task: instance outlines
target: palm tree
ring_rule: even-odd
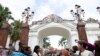
[[[51,46],[50,41],[48,37],[45,37],[43,40],[43,47],[46,48],[50,46],[50,44]]]
[[[12,23],[11,24],[11,25],[9,29],[10,39],[10,44],[14,44],[14,48],[17,40],[18,41],[20,39],[21,29],[22,22],[20,20],[16,20]]]
[[[64,46],[65,49],[66,45],[66,40],[67,42],[66,38],[62,37],[64,38],[61,38],[61,39],[58,44],[60,45],[58,46],[62,45],[60,46]]]
[[[0,3],[0,29],[2,27],[3,23],[6,23],[4,22],[10,20],[8,19],[13,19],[12,15],[11,17],[11,12],[10,12],[8,7],[3,7]]]

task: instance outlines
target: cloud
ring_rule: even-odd
[[[30,7],[34,7],[36,5],[35,0],[0,0],[0,2],[1,4],[10,8],[10,11],[12,11],[12,16],[16,19],[21,19],[21,15],[25,8]]]
[[[56,9],[55,10],[58,15],[60,15],[62,18],[65,18],[68,19],[69,18],[69,19],[72,19],[72,16],[71,16],[70,11],[71,9],[74,9],[75,12],[75,7],[74,6],[75,4],[78,4],[79,5],[82,6],[83,9],[85,10],[85,18],[84,19],[88,19],[89,17],[92,17],[97,19],[97,18],[100,18],[99,15],[97,14],[96,8],[97,6],[100,5],[100,4],[98,0],[49,0],[48,3],[51,7],[55,7],[56,6]],[[59,9],[57,10],[57,9]],[[60,12],[58,13],[58,12]],[[59,11],[58,10],[59,10]]]
[[[34,19],[32,20],[41,20],[45,17],[50,14],[53,14],[55,12],[47,5],[41,5],[36,11],[35,15],[36,14],[35,16],[34,14]]]
[[[46,0],[46,2],[41,1],[43,0],[1,0],[0,3],[4,5],[4,6],[8,6],[12,12],[13,14],[12,15],[17,19],[21,19],[21,14],[24,10],[25,8],[29,6],[30,7],[33,9],[35,9],[34,12],[35,10],[35,14],[33,18],[35,18],[32,20],[38,20],[42,19],[48,15],[53,13],[58,15],[65,19],[73,19],[70,13],[71,8],[72,9],[76,10],[75,9],[74,5],[77,4],[81,5],[82,7],[85,11],[85,19],[89,18],[90,17],[96,18],[96,19],[100,18],[99,15],[96,10],[96,6],[99,6],[100,5],[99,1],[100,2],[99,0],[47,0],[49,1]],[[38,1],[39,3],[36,2]]]
[[[62,11],[59,16],[63,18],[64,19],[70,20],[74,20],[74,19],[71,14],[70,12],[71,11],[66,9]]]

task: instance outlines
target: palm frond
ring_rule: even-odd
[[[9,19],[13,20],[14,19],[11,15],[11,12],[8,7],[3,7],[0,3],[0,27],[1,29],[2,25],[4,22],[9,20]]]

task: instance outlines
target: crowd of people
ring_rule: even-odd
[[[100,56],[100,40],[96,41],[95,42],[93,46],[92,44],[85,41],[79,40],[80,41],[75,41],[79,44],[76,46],[71,47],[73,48],[67,48],[67,47],[63,49],[59,50],[55,49],[52,47],[51,47],[43,52],[42,53],[42,49],[38,46],[38,49],[36,48],[37,46],[34,47],[37,49],[37,52],[33,51],[35,52],[32,52],[36,54],[35,55],[33,54],[33,56],[96,56]]]
[[[66,48],[68,47],[58,50],[60,49],[56,49],[52,47],[50,47],[46,49],[45,50],[38,45],[35,46],[33,50],[30,50],[32,49],[28,46],[23,46],[25,45],[22,46],[21,44],[19,50],[16,51],[15,48],[12,47],[8,49],[9,48],[2,48],[4,47],[0,46],[0,56],[100,56],[100,40],[96,41],[95,41],[94,45],[91,44],[85,41],[79,40],[80,41],[75,41],[79,44],[76,46],[71,47],[73,48]]]

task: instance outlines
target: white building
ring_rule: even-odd
[[[70,47],[74,45],[76,45],[75,40],[76,39],[78,39],[78,33],[76,28],[77,26],[76,25],[77,21],[76,23],[77,20],[67,20],[63,19],[60,17],[56,15],[52,14],[50,15],[49,15],[42,20],[38,21],[34,21],[30,27],[29,38],[29,43],[28,41],[29,44],[27,45],[31,46],[32,50],[33,49],[35,45],[40,45],[42,48],[43,42],[43,38],[47,37],[45,36],[55,35],[59,35],[65,37],[68,41],[68,46]],[[97,41],[100,35],[100,30],[98,22],[97,24],[98,21],[94,19],[91,18],[86,21],[84,21],[86,24],[86,30],[88,41],[93,44],[96,39]]]

